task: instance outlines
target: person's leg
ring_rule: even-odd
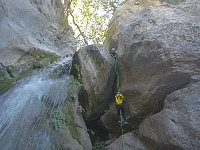
[[[121,112],[125,122],[127,122],[125,111],[125,108],[123,107],[121,107]]]
[[[118,122],[120,122],[121,121],[120,116],[120,112],[121,110],[119,105],[116,105],[117,113],[118,118]]]

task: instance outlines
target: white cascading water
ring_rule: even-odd
[[[69,74],[71,63],[71,57],[66,57],[44,69],[41,70],[34,73],[29,77],[20,81],[13,87],[5,93],[0,97],[0,150],[44,150],[51,149],[51,139],[50,132],[47,127],[42,127],[40,122],[46,118],[47,118],[46,108],[45,105],[51,105],[51,108],[61,106],[67,98],[67,94],[69,81]],[[56,78],[51,78],[48,74],[56,70],[62,70],[60,77]]]

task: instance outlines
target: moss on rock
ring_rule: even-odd
[[[8,79],[0,80],[0,93],[1,93],[5,90],[7,89],[16,82],[16,78],[6,78]]]
[[[79,143],[80,145],[81,143],[81,137],[79,132],[76,126],[69,126],[69,128],[72,138],[77,140]]]
[[[48,64],[52,63],[60,58],[57,54],[44,51],[34,50],[31,51],[27,54],[31,56],[34,58],[33,65],[33,69],[40,68],[41,68],[48,65]]]
[[[7,89],[12,85],[18,80],[23,78],[27,76],[35,69],[44,67],[52,63],[60,58],[57,54],[39,50],[35,49],[30,51],[19,60],[15,65],[11,66],[6,66],[6,67],[1,65],[0,68],[0,93],[1,93]]]
[[[186,1],[184,0],[160,0],[161,3],[166,2],[167,3],[176,5],[180,3]]]
[[[51,110],[50,117],[50,123],[53,127],[53,128],[57,130],[57,129],[61,128],[65,121],[65,115],[62,111],[61,108],[54,108]]]
[[[6,67],[2,65],[0,67],[0,93],[1,93],[12,85],[16,82],[16,78],[13,78],[10,74],[8,67]]]

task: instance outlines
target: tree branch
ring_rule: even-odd
[[[88,45],[88,42],[85,35],[84,34],[81,30],[80,26],[76,23],[75,18],[73,15],[73,10],[71,8],[71,4],[72,0],[68,0],[69,1],[66,0],[64,1],[66,2],[67,1],[67,17],[70,15],[72,17],[72,21],[73,23],[77,28],[80,34],[83,38],[85,44]]]
[[[73,24],[76,26],[84,40],[84,42],[87,46],[88,44],[88,43],[86,39],[86,37],[82,31],[81,30],[79,26],[76,22],[71,10],[70,8],[69,12],[72,18]]]

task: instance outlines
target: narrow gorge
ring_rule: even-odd
[[[126,0],[121,6],[116,9],[108,27],[104,44],[93,44],[79,47],[78,41],[74,36],[74,32],[72,28],[66,21],[65,7],[62,0],[0,0],[0,150],[7,150],[196,150],[200,149],[200,27],[200,0]],[[118,118],[115,106],[115,97],[119,84],[121,93],[126,97],[126,115],[128,124],[124,125],[118,123]],[[116,59],[111,54],[112,48],[116,49]],[[116,65],[119,69],[116,74]]]

